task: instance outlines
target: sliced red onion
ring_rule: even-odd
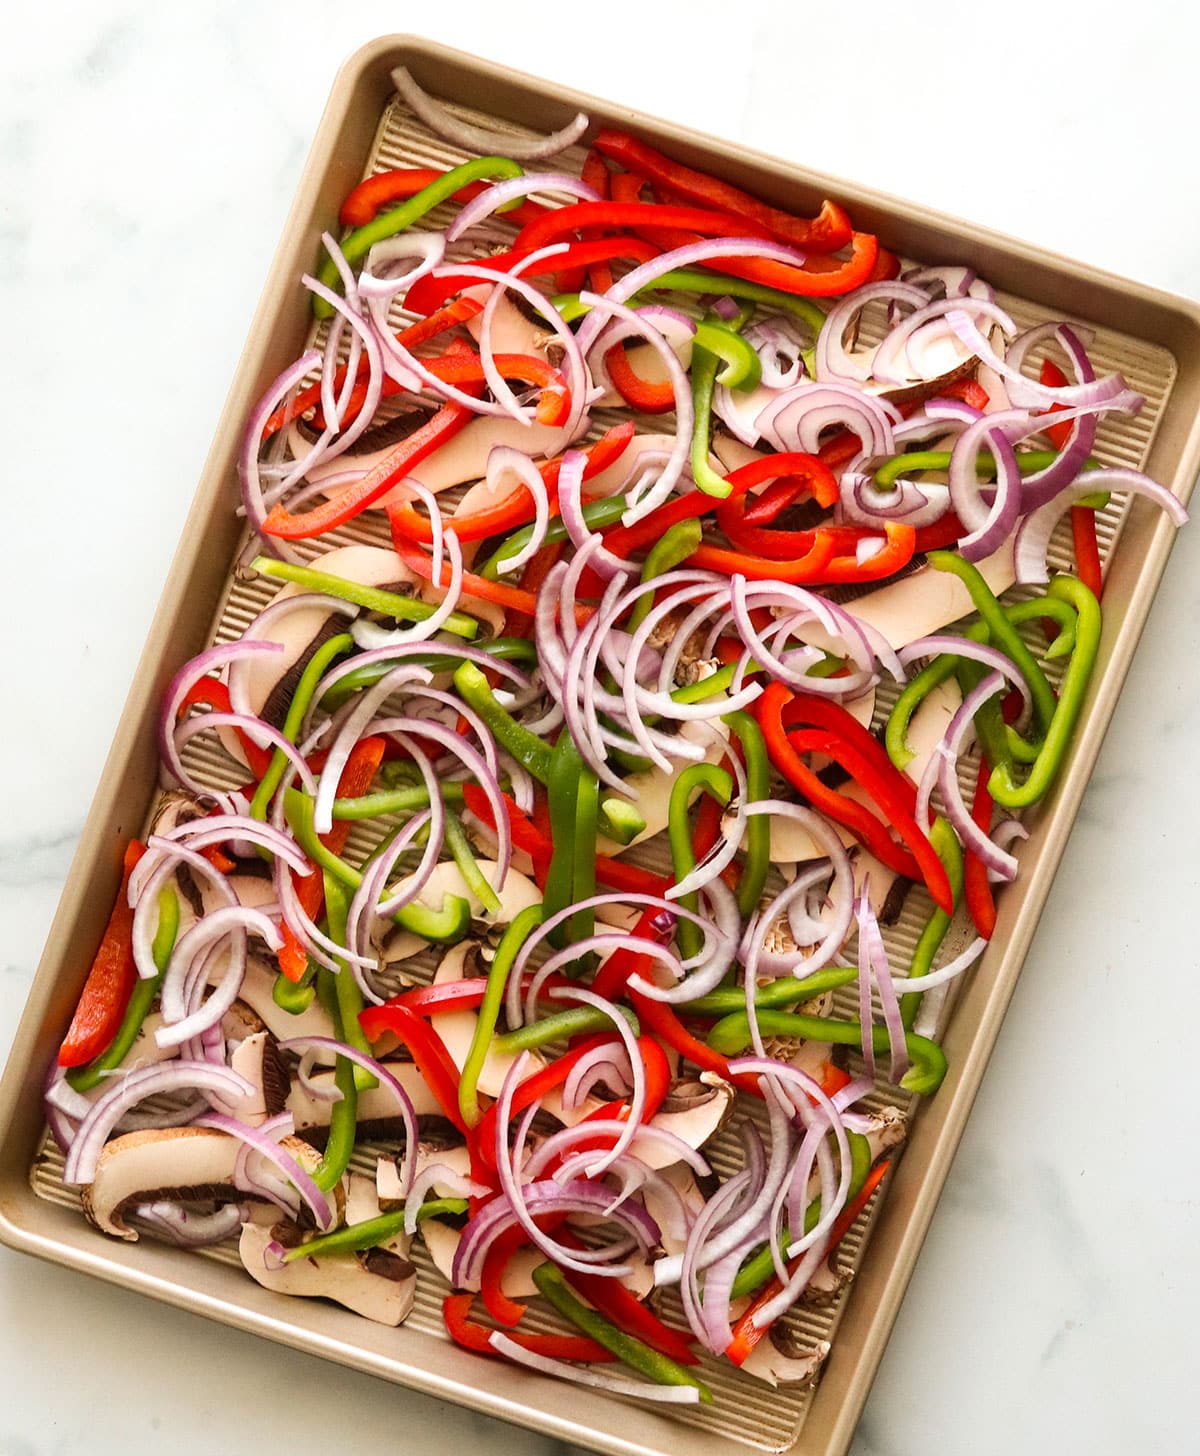
[[[932,482],[917,482],[901,478],[888,490],[879,490],[871,474],[848,469],[841,475],[839,506],[841,518],[848,522],[874,527],[887,520],[899,521],[919,529],[940,521],[950,508],[950,495],[948,487]]]
[[[176,944],[162,984],[163,1025],[156,1031],[156,1044],[162,1048],[177,1046],[217,1024],[236,1000],[245,972],[246,932],[255,932],[272,951],[281,947],[282,938],[275,924],[258,910],[239,905],[220,908],[207,914],[186,932]],[[201,1009],[190,1011],[183,993],[186,976],[194,964],[214,945],[228,936],[230,940],[230,960],[226,975]]]
[[[496,1352],[518,1364],[571,1383],[598,1389],[617,1396],[628,1396],[666,1404],[697,1404],[700,1398],[700,1387],[692,1385],[661,1385],[621,1378],[533,1352],[498,1330],[489,1334],[489,1343]]]
[[[611,1019],[624,1046],[632,1072],[632,1087],[629,1103],[629,1112],[621,1134],[608,1152],[603,1154],[586,1169],[589,1178],[600,1178],[608,1169],[614,1160],[629,1151],[644,1110],[647,1091],[645,1066],[634,1035],[626,1018],[612,1002],[580,986],[552,988],[549,993],[551,999],[576,1002],[591,1007]]]
[[[530,173],[496,183],[464,206],[445,234],[447,243],[453,243],[477,223],[507,204],[535,193],[549,192],[560,193],[585,201],[601,201],[600,195],[594,188],[580,178],[567,173]]]
[[[197,1248],[213,1246],[224,1242],[238,1232],[240,1225],[250,1218],[250,1206],[245,1203],[228,1203],[209,1213],[190,1211],[179,1202],[167,1200],[136,1204],[132,1212],[149,1230],[180,1247]]]
[[[238,729],[264,750],[270,748],[283,754],[294,766],[307,792],[312,796],[316,791],[316,780],[305,762],[298,754],[293,743],[277,729],[257,716],[221,711],[215,711],[194,716],[177,725],[175,732],[175,747],[180,751],[193,738],[211,729],[226,727]]]
[[[244,513],[251,529],[260,540],[262,549],[271,555],[295,563],[302,559],[295,551],[277,538],[263,534],[262,528],[267,512],[263,498],[258,456],[264,429],[270,417],[321,360],[321,353],[314,349],[307,351],[273,381],[252,411],[241,439],[238,452],[238,472]]]
[[[602,578],[609,581],[615,576],[626,576],[637,571],[636,564],[617,557],[603,546],[601,538],[590,531],[583,513],[582,483],[588,457],[581,451],[569,450],[563,458],[559,476],[559,503],[562,520],[572,543],[578,552],[590,545],[591,549],[587,564]]]
[[[846,380],[862,382],[871,377],[876,349],[872,348],[852,356],[845,351],[844,338],[847,329],[863,308],[873,301],[884,300],[906,304],[913,309],[920,309],[928,303],[927,295],[919,288],[900,280],[886,280],[864,285],[838,300],[830,311],[816,341],[815,370],[817,380],[822,382]]]
[[[1021,374],[995,352],[968,314],[959,308],[947,314],[948,321],[959,337],[984,363],[1009,384],[1009,397],[1019,398],[1025,405],[1047,407],[1057,404],[1066,406],[1099,404],[1111,400],[1126,391],[1125,381],[1119,373],[1088,383],[1063,386],[1058,388],[1041,385]],[[1015,385],[1019,387],[1015,397],[1011,387]]]
[[[418,1225],[421,1206],[428,1191],[436,1184],[449,1188],[452,1196],[464,1198],[487,1198],[493,1191],[490,1186],[474,1181],[443,1162],[434,1162],[425,1165],[412,1179],[405,1196],[404,1232],[410,1237],[415,1233]],[[406,1156],[406,1165],[414,1160]]]
[[[318,610],[352,619],[358,616],[361,609],[355,605],[325,594],[308,592],[285,595],[281,592],[250,622],[241,635],[243,641],[276,642],[278,651],[283,647],[273,635],[283,620],[299,611]],[[236,713],[257,716],[249,697],[249,680],[254,659],[250,656],[239,656],[230,661],[228,668],[228,690],[231,709]]]
[[[251,1128],[235,1119],[219,1114],[210,1114],[196,1120],[193,1125],[223,1132],[237,1139],[281,1171],[292,1184],[312,1213],[319,1231],[328,1232],[337,1225],[336,1209],[297,1160],[262,1129]]]
[[[182,666],[168,685],[159,716],[157,740],[161,761],[167,773],[194,793],[202,795],[212,792],[193,780],[184,767],[175,746],[175,731],[180,710],[186,695],[192,687],[211,672],[243,657],[271,653],[283,653],[282,643],[248,640],[243,638],[237,642],[217,645],[202,652]],[[228,795],[212,795],[224,804],[228,802]]]
[[[947,817],[967,852],[972,852],[981,858],[989,869],[994,870],[1006,881],[1015,879],[1018,861],[1012,855],[1000,850],[987,833],[977,826],[963,799],[957,778],[956,763],[965,742],[972,731],[974,717],[983,703],[1004,689],[1004,680],[998,672],[991,672],[963,699],[935,752],[939,767],[939,783]]]
[[[665,338],[683,368],[688,367],[696,326],[695,320],[677,309],[657,304],[647,304],[635,309],[637,323],[624,319],[614,319],[607,324],[589,351],[588,358],[590,372],[596,386],[603,394],[620,393],[611,377],[606,360],[612,350],[629,338],[643,338],[645,324],[649,324]]]
[[[921,977],[897,978],[892,982],[894,991],[899,994],[920,993],[932,990],[949,982],[975,963],[987,948],[987,940],[977,936],[961,954],[943,966]]]
[[[631,1070],[627,1062],[615,1048],[608,1044],[601,1044],[591,1049],[575,1064],[563,1085],[562,1104],[567,1111],[575,1111],[587,1101],[596,1087],[603,1086],[615,1097],[625,1097],[630,1090]]]
[[[896,453],[892,429],[901,417],[895,408],[877,396],[868,395],[851,384],[802,380],[791,388],[780,392],[760,414],[756,423],[763,437],[778,451],[817,454],[822,432],[833,427],[845,428],[860,438],[866,451],[873,455],[890,456]]]
[[[887,384],[901,384],[938,377],[947,372],[945,358],[923,362],[914,355],[914,345],[919,355],[923,342],[926,347],[932,338],[940,342],[949,338],[955,341],[955,359],[952,368],[965,363],[971,356],[956,336],[946,317],[951,312],[975,315],[999,324],[1003,328],[1011,328],[1013,322],[1006,313],[988,300],[957,297],[927,303],[894,328],[885,338],[876,354],[873,365],[873,378]]]
[[[537,1179],[559,1159],[568,1155],[581,1143],[597,1138],[618,1137],[626,1125],[624,1120],[612,1118],[596,1121],[583,1121],[571,1127],[561,1129],[540,1142],[523,1165],[522,1173],[531,1181]],[[711,1168],[701,1154],[676,1134],[651,1122],[637,1127],[633,1140],[633,1151],[635,1155],[640,1147],[655,1147],[674,1155],[673,1161],[686,1163],[700,1178],[711,1175]]]
[[[245,1078],[228,1068],[216,1067],[209,1063],[178,1060],[155,1066],[130,1071],[97,1099],[80,1125],[66,1159],[63,1180],[67,1186],[79,1186],[93,1182],[99,1157],[106,1140],[126,1112],[146,1098],[165,1093],[187,1090],[211,1091],[234,1097],[248,1096],[254,1089]]]
[[[371,321],[362,315],[352,272],[338,246],[329,234],[323,234],[323,241],[330,256],[351,281],[346,300],[307,274],[301,281],[334,310],[339,323],[344,321],[354,332],[354,345],[347,366],[342,395],[330,413],[328,397],[323,400],[327,426],[321,436],[281,483],[280,493],[294,485],[318,464],[324,465],[343,454],[363,435],[373,421],[382,393],[384,374],[383,351]],[[365,394],[355,419],[345,431],[339,430],[342,412],[357,384],[358,352],[366,353],[368,370]],[[331,394],[336,355],[337,331],[331,329],[323,369],[323,395]],[[326,374],[329,380],[328,390],[324,388]]]
[[[314,695],[314,704],[306,718],[303,732],[309,731],[316,704],[344,677],[363,668],[389,662],[398,667],[405,664],[406,659],[430,655],[431,649],[427,643],[401,642],[364,652],[345,659],[333,666],[318,685]],[[533,693],[533,683],[528,675],[507,661],[464,643],[455,643],[451,650],[453,656],[493,670],[510,681],[520,693]]]
[[[152,979],[160,973],[153,956],[152,946],[159,919],[158,896],[181,864],[186,864],[192,872],[208,880],[218,897],[227,904],[237,904],[237,897],[225,878],[200,853],[182,845],[151,836],[147,842],[147,850],[130,880],[129,901],[134,908],[131,938],[135,967],[141,980]],[[152,855],[156,858],[147,868],[147,877],[135,887],[138,871]]]
[[[981,561],[994,554],[1011,535],[1021,510],[1021,476],[1013,447],[1001,431],[988,436],[996,468],[996,481],[992,504],[975,527],[958,541],[956,550],[967,561]],[[955,459],[952,452],[950,478],[950,497],[962,521],[960,496],[956,491]],[[976,492],[977,484],[972,479],[971,485]]]
[[[390,301],[442,263],[449,234],[433,231],[424,232],[406,231],[375,243],[370,249],[357,282],[358,290],[364,298],[383,297]],[[401,274],[392,271],[396,264],[410,259],[416,260],[416,266]]]
[[[888,1033],[891,1059],[889,1077],[897,1085],[907,1070],[909,1062],[905,1041],[905,1029],[882,935],[865,883],[855,911],[858,927],[859,981],[863,1058],[869,1076],[875,1076],[875,1060],[872,1031],[871,984],[875,984],[879,992],[881,1008]]]
[[[457,118],[445,105],[428,94],[416,81],[405,66],[392,70],[391,80],[402,99],[424,125],[441,138],[467,151],[486,156],[498,155],[519,160],[540,160],[566,150],[581,138],[589,125],[588,117],[580,111],[566,127],[541,137],[526,139],[508,133],[477,126]]]
[[[1016,536],[1014,555],[1017,581],[1022,584],[1039,584],[1049,580],[1046,553],[1057,522],[1076,501],[1100,491],[1122,491],[1146,497],[1165,511],[1175,526],[1182,526],[1190,516],[1180,500],[1164,487],[1140,472],[1121,468],[1102,468],[1082,473],[1073,484],[1063,489],[1051,500],[1023,519]]]
[[[532,535],[527,545],[510,557],[505,557],[498,565],[499,572],[503,574],[521,569],[540,549],[544,541],[550,518],[548,490],[541,473],[529,455],[512,447],[496,446],[489,452],[486,468],[486,480],[489,489],[498,496],[502,477],[507,472],[515,473],[520,485],[529,490],[534,503],[535,517]]]
[[[999,648],[948,632],[934,634],[916,640],[900,649],[898,655],[905,666],[922,659],[932,659],[943,654],[952,654],[980,663],[1005,677],[1020,692],[1026,711],[1031,708],[1031,697],[1026,680],[1011,658]]]

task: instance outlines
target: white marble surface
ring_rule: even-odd
[[[0,767],[0,1051],[8,1045],[243,337],[337,61],[366,39],[404,26],[958,213],[1182,293],[1200,296],[1200,199],[1193,145],[1196,22],[1178,5],[1094,3],[1069,22],[1056,6],[803,6],[764,2],[564,6],[459,2],[428,14],[365,0],[355,5],[53,0],[10,14],[0,55],[0,297],[4,315],[4,677],[9,686]],[[1060,1450],[1102,1456],[1196,1450],[1193,1413],[1200,1181],[1190,1130],[1198,792],[1193,760],[1200,727],[1200,526],[1179,544],[855,1444],[855,1456]],[[330,1432],[330,1412],[348,1411],[347,1448],[551,1452],[554,1445],[0,1250],[0,1456],[245,1450],[247,1413],[272,1451]]]

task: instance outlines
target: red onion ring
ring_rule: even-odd
[[[406,67],[400,66],[391,71],[391,80],[401,98],[418,119],[436,135],[467,151],[486,156],[500,155],[520,160],[540,160],[566,150],[581,138],[589,124],[588,116],[580,111],[568,125],[559,130],[535,139],[523,139],[508,133],[477,126],[458,119],[445,105],[431,96],[419,85]]]

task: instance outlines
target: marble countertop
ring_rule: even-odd
[[[947,5],[835,8],[699,1],[595,9],[460,2],[425,19],[372,0],[351,6],[55,0],[26,9],[0,54],[0,290],[7,341],[1,372],[7,442],[4,655],[9,692],[0,804],[0,1052],[13,1033],[181,523],[337,62],[365,40],[407,24],[445,41],[909,197],[1193,297],[1200,296],[1200,199],[1192,154],[1196,21],[1175,5],[1093,3],[1078,21],[1045,4],[983,10]],[[1190,997],[1198,958],[1187,918],[1200,890],[1200,789],[1190,754],[1200,729],[1200,529],[1181,536],[853,1448],[855,1456],[1060,1450],[1100,1456],[1192,1450],[1200,1167],[1189,1155]],[[353,1411],[344,1433],[355,1449],[420,1449],[551,1454],[556,1445],[0,1249],[0,1456],[242,1450],[247,1412],[272,1449],[289,1449],[328,1429],[326,1411]]]

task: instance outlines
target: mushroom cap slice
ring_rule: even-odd
[[[397,1327],[410,1314],[415,1297],[416,1269],[408,1260],[381,1248],[358,1254],[301,1257],[279,1268],[268,1267],[267,1250],[277,1231],[247,1222],[239,1242],[239,1254],[243,1265],[254,1280],[268,1290],[297,1296],[327,1298],[377,1323]]]
[[[460,1073],[464,1068],[478,1025],[478,1014],[473,1009],[439,1014],[436,1025],[440,1037]],[[518,1053],[505,1055],[489,1050],[479,1074],[478,1088],[485,1096],[499,1097],[505,1077],[522,1054]],[[468,956],[478,948],[476,942],[461,942],[449,950],[440,962],[434,977],[434,985],[450,984],[476,972],[469,967]],[[537,1053],[531,1053],[532,1068],[536,1068],[543,1060]]]
[[[260,1024],[279,1040],[309,1036],[336,1038],[336,1030],[330,1017],[316,998],[298,1016],[286,1011],[274,1001],[273,992],[277,971],[273,965],[251,949],[247,957],[246,972],[237,998],[256,1016]],[[211,975],[219,980],[225,971],[224,959],[218,956]]]
[[[81,1193],[85,1214],[102,1232],[127,1241],[137,1241],[139,1235],[125,1224],[121,1213],[130,1203],[168,1199],[179,1201],[228,1200],[244,1197],[234,1188],[234,1170],[241,1142],[215,1130],[182,1127],[166,1129],[146,1129],[127,1133],[110,1140],[101,1151],[94,1179]]]
[[[362,1136],[400,1136],[403,1125],[398,1114],[396,1099],[389,1089],[381,1085],[358,1093],[357,1112],[358,1127]],[[287,1108],[292,1114],[297,1135],[322,1140],[329,1126],[331,1111],[336,1102],[315,1097],[296,1079],[288,1095]],[[417,1117],[442,1117],[442,1109],[413,1062],[393,1061],[386,1064],[388,1070],[408,1093]],[[314,1072],[310,1080],[319,1088],[334,1088],[335,1072],[330,1069]]]
[[[285,1108],[290,1088],[290,1078],[277,1049],[275,1038],[264,1029],[247,1037],[234,1049],[229,1059],[232,1069],[248,1079],[255,1090],[238,1100],[234,1115],[250,1126],[257,1126]]]
[[[700,1149],[722,1128],[731,1113],[736,1093],[733,1087],[714,1073],[703,1071],[698,1078],[686,1077],[674,1082],[663,1107],[651,1120],[651,1125],[674,1134],[694,1149]],[[664,1168],[677,1161],[668,1148],[648,1140],[637,1145],[637,1156],[651,1168]],[[672,1107],[673,1100],[678,1110]]]
[[[831,1348],[827,1341],[818,1341],[810,1347],[802,1348],[783,1338],[787,1348],[781,1348],[775,1328],[770,1328],[741,1366],[742,1371],[772,1386],[783,1384],[800,1385],[814,1382]]]

